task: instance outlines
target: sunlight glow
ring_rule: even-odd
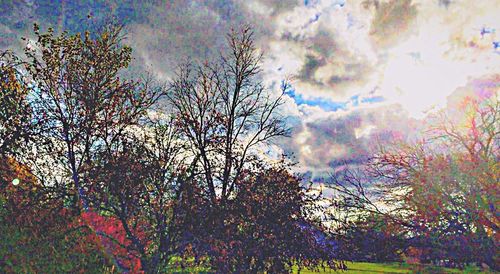
[[[394,48],[390,50],[387,56],[388,61],[382,74],[380,89],[384,97],[390,101],[401,104],[413,118],[423,118],[428,111],[436,110],[445,106],[447,97],[453,93],[457,88],[464,86],[472,78],[494,72],[497,67],[498,56],[485,46],[491,44],[489,41],[492,37],[481,39],[479,32],[473,28],[480,23],[469,24],[459,35],[440,23],[439,19],[434,19],[421,25],[418,34],[412,36]],[[455,41],[449,41],[453,37],[460,37]]]
[[[391,54],[385,71],[381,90],[385,93],[384,96],[391,101],[400,103],[409,113],[412,117],[421,118],[425,112],[435,107],[440,107],[444,106],[447,96],[453,92],[455,88],[465,83],[466,79],[461,78],[460,67],[444,58],[442,50],[439,46],[438,37],[433,41],[416,38],[410,39],[399,47]]]

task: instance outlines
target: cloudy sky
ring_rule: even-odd
[[[302,171],[309,171],[314,176],[320,176],[344,162],[358,163],[376,150],[379,145],[417,137],[427,115],[444,108],[454,108],[453,103],[466,94],[486,94],[498,93],[500,86],[500,0],[301,0],[264,0],[134,1],[128,0],[88,1],[0,0],[0,48],[20,49],[22,36],[30,38],[32,22],[38,22],[44,29],[51,26],[58,30],[76,32],[95,27],[112,17],[127,25],[128,43],[134,48],[135,68],[151,71],[160,79],[169,79],[178,62],[186,58],[209,58],[224,48],[224,35],[230,28],[249,23],[255,27],[259,48],[264,52],[263,79],[270,87],[287,77],[293,79],[293,89],[287,93],[287,104],[283,110],[293,130],[292,137],[278,142],[274,148],[294,156]]]

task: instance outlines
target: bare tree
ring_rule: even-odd
[[[287,131],[282,120],[278,115],[278,109],[283,103],[283,95],[288,87],[287,83],[282,84],[280,94],[275,95],[263,86],[259,75],[261,71],[260,66],[262,55],[258,53],[254,43],[253,32],[250,27],[246,27],[239,31],[232,31],[227,38],[229,49],[215,62],[207,62],[197,65],[186,65],[181,68],[176,78],[172,83],[169,95],[169,100],[177,114],[178,122],[184,137],[190,143],[192,154],[200,156],[200,166],[203,171],[207,197],[214,203],[219,199],[223,205],[233,193],[236,181],[240,179],[240,175],[245,165],[252,161],[252,149],[271,140],[276,137],[286,135]]]

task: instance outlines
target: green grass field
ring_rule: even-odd
[[[346,263],[348,270],[346,271],[336,271],[329,269],[321,270],[318,272],[307,269],[303,269],[299,272],[297,267],[293,267],[293,273],[309,274],[324,273],[344,273],[348,274],[357,273],[363,274],[374,273],[420,273],[425,274],[458,273],[476,274],[485,273],[495,273],[493,272],[483,272],[478,268],[474,266],[468,267],[463,270],[455,269],[424,265],[417,266],[404,263],[377,263],[355,262],[348,262]],[[214,273],[209,271],[209,269],[202,267],[198,267],[183,271],[178,268],[174,267],[166,271],[169,273]]]
[[[445,268],[429,266],[421,266],[419,267],[405,264],[395,263],[373,263],[355,262],[353,263],[347,262],[348,271],[335,271],[326,269],[326,270],[318,272],[314,272],[309,270],[302,270],[299,272],[304,274],[323,273],[365,273],[363,274],[372,273],[487,273],[485,272],[481,272],[478,268],[472,267],[462,270]],[[294,269],[294,273],[298,273],[298,269]]]

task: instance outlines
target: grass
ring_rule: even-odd
[[[343,272],[339,270],[335,271],[330,269],[321,270],[317,272],[307,269],[303,269],[299,272],[302,274],[329,273],[337,273],[341,274],[344,273],[348,274],[357,273],[363,274],[374,273],[426,273],[432,274],[439,273],[465,273],[463,274],[481,273],[485,274],[490,272],[481,272],[479,268],[471,266],[463,270],[426,265],[412,265],[404,263],[378,263],[356,262],[348,262],[346,263],[348,270]],[[169,269],[163,269],[168,273],[212,273],[208,267],[198,266],[200,267],[190,267],[183,271],[176,263],[180,263],[180,258],[175,257],[171,260]],[[293,267],[293,273],[299,273],[297,267]]]
[[[488,273],[486,272],[480,272],[478,268],[472,267],[467,268],[464,270],[453,269],[440,267],[430,266],[422,266],[410,265],[403,263],[375,263],[353,262],[346,263],[348,270],[346,271],[335,271],[327,269],[319,272],[314,272],[310,270],[302,270],[299,272],[303,274],[324,273],[359,273],[363,274],[372,273]],[[294,273],[298,273],[298,269],[294,268]]]

